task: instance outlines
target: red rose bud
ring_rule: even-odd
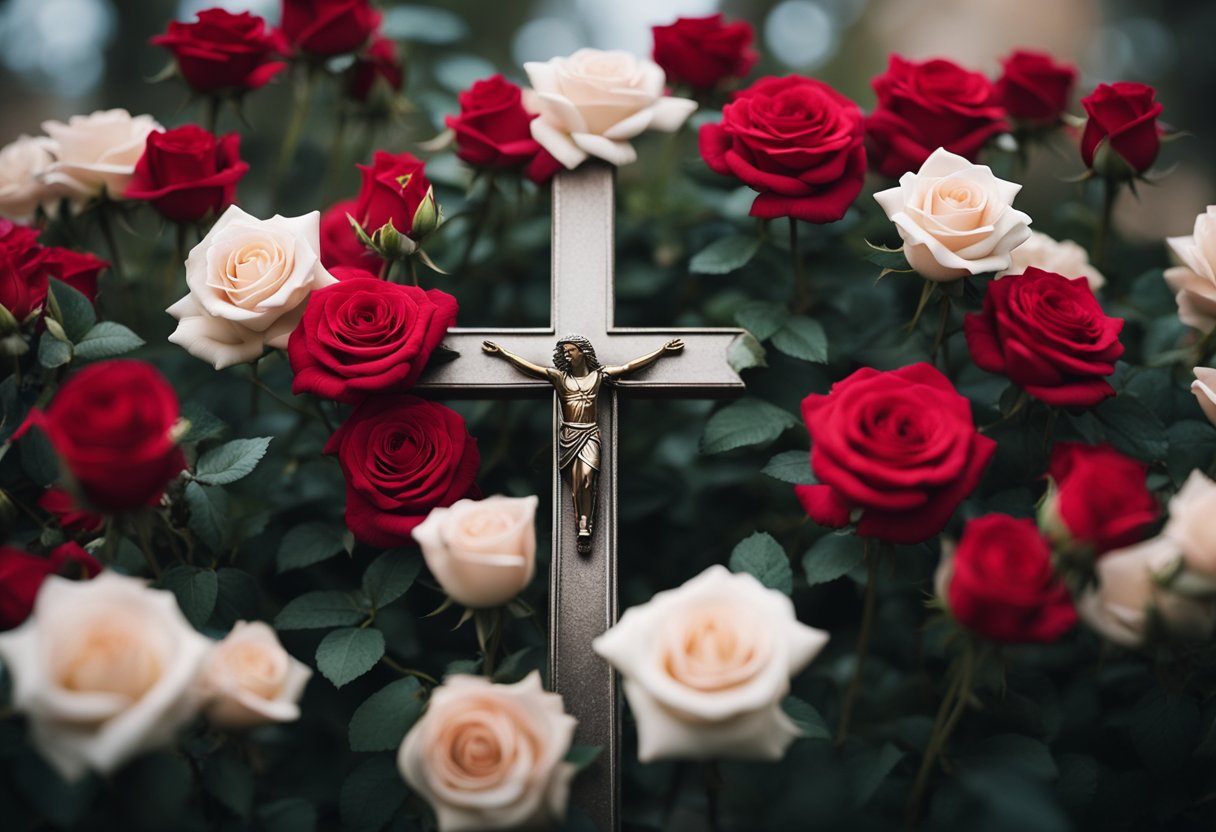
[[[72,578],[94,577],[101,571],[101,565],[75,542],[68,542],[57,547],[44,557],[31,554],[8,546],[0,547],[0,630],[8,630],[20,625],[29,617],[39,590],[47,576],[57,574]]]
[[[379,26],[380,14],[371,7],[369,0],[283,0],[280,28],[283,35],[298,51],[315,56],[329,56],[354,52],[362,46]]]
[[[812,441],[811,465],[819,485],[796,486],[795,492],[810,517],[822,526],[841,527],[856,522],[858,535],[900,544],[920,543],[933,537],[944,528],[958,505],[977,487],[997,444],[976,431],[969,401],[957,392],[948,378],[925,362],[886,372],[863,368],[835,384],[828,395],[811,394],[802,401],[802,412]]]
[[[376,90],[383,90],[390,94],[398,92],[402,89],[404,82],[404,73],[395,42],[376,34],[365,53],[358,56],[346,75],[345,91],[348,97],[360,103],[366,103]]]
[[[652,27],[654,40],[653,59],[665,72],[669,82],[687,85],[698,90],[709,90],[728,80],[745,77],[757,61],[758,55],[751,47],[755,33],[749,23],[742,21],[727,23],[722,13],[700,18],[678,18],[673,24]]]
[[[185,125],[174,129],[149,134],[143,155],[137,163],[131,180],[124,194],[124,198],[148,201],[166,218],[179,223],[197,222],[206,217],[217,215],[234,202],[236,185],[249,169],[248,164],[239,159],[239,134],[231,133],[218,139],[198,125]]]
[[[1140,542],[1160,514],[1160,507],[1146,485],[1148,464],[1127,457],[1107,444],[1092,446],[1071,442],[1058,442],[1053,447],[1048,473],[1051,482],[1047,496],[1040,510],[1040,528],[1054,546],[1068,554],[1078,554],[1086,550],[1096,556]]]
[[[1010,117],[1029,126],[1051,126],[1057,124],[1067,110],[1077,78],[1077,70],[1072,65],[1055,62],[1051,55],[1019,49],[1002,61],[1003,73],[996,84],[998,98]]]
[[[85,295],[91,301],[95,301],[98,293],[99,273],[110,266],[109,262],[100,259],[88,252],[79,252],[69,249],[54,247],[45,247],[41,257],[41,262],[48,270],[49,276],[54,277]]]
[[[47,298],[49,270],[44,263],[45,249],[37,243],[38,232],[31,228],[0,218],[0,305],[9,314],[0,325],[0,336],[8,336],[40,315]]]
[[[1154,87],[1134,82],[1117,82],[1111,85],[1100,84],[1093,93],[1080,101],[1088,116],[1081,141],[1081,155],[1087,167],[1107,178],[1118,180],[1132,178],[1148,169],[1156,159],[1160,146],[1161,129],[1156,119],[1164,108],[1156,99]]]
[[[995,641],[1019,643],[1053,643],[1076,625],[1077,615],[1071,595],[1053,570],[1050,548],[1031,520],[996,514],[975,519],[967,525],[951,561],[944,555],[938,587],[944,586],[946,600],[953,617],[967,629]]]
[[[179,73],[188,85],[199,93],[208,94],[224,91],[241,92],[261,87],[287,66],[285,62],[271,60],[273,54],[283,51],[284,46],[279,37],[267,30],[263,19],[247,12],[234,14],[221,8],[213,8],[199,12],[194,23],[170,22],[166,33],[152,37],[149,42],[166,48],[174,55]]]
[[[875,78],[872,85],[877,95],[877,106],[866,119],[865,126],[872,166],[885,176],[896,178],[909,171],[917,171],[933,151],[940,147],[974,162],[983,146],[994,136],[1008,129],[995,85],[982,74],[969,71],[947,60],[937,59],[916,63],[892,54],[887,72]]]
[[[350,199],[337,202],[321,214],[320,223],[320,251],[322,263],[329,271],[338,266],[350,266],[377,273],[383,261],[360,242],[356,232],[352,228],[349,217],[356,213],[357,200]]]
[[[1106,316],[1084,277],[1070,278],[1029,266],[1024,273],[993,281],[988,285],[981,312],[964,317],[964,334],[974,363],[983,370],[1005,376],[1034,397],[1052,406],[1091,407],[1116,393],[1105,377],[1111,375],[1124,348],[1118,337],[1125,321]]]
[[[866,167],[861,112],[857,105],[820,81],[798,76],[763,79],[735,95],[734,100],[724,107],[722,123],[702,125],[699,136],[701,154],[707,165],[718,174],[733,176],[760,193],[751,205],[750,215],[764,218],[791,217],[813,223],[834,222],[842,217],[862,189]]]
[[[424,174],[424,163],[409,153],[393,155],[382,151],[375,151],[372,166],[357,165],[363,174],[363,185],[351,215],[350,222],[359,240],[379,256],[386,259],[395,259],[413,254],[422,240],[436,229],[442,218],[431,186]]]

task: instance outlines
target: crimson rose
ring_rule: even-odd
[[[322,263],[326,268],[331,270],[337,266],[350,266],[375,272],[379,270],[383,261],[360,242],[351,225],[347,215],[354,215],[357,205],[356,199],[338,201],[322,213],[320,220],[320,252]]]
[[[802,412],[812,441],[811,466],[819,484],[797,486],[795,492],[811,519],[822,525],[840,528],[856,521],[858,535],[901,544],[921,543],[942,531],[958,504],[974,490],[996,448],[996,442],[976,432],[968,400],[957,392],[948,378],[925,362],[886,372],[864,367],[834,385],[828,395],[811,394],[802,401]]]
[[[19,324],[43,308],[48,290],[48,270],[42,260],[45,251],[37,242],[38,233],[31,228],[0,218],[0,303]]]
[[[1013,275],[989,283],[981,312],[965,316],[964,333],[974,363],[984,371],[1004,375],[1031,395],[1050,405],[1089,407],[1116,393],[1104,377],[1112,374],[1124,348],[1118,337],[1125,321],[1106,316],[1084,277],[1070,278],[1031,267],[1021,275]]]
[[[105,516],[87,510],[79,506],[76,500],[68,490],[53,485],[46,490],[37,502],[38,506],[55,517],[61,528],[71,533],[101,530],[105,523]]]
[[[358,56],[347,73],[345,91],[350,98],[361,103],[366,102],[371,95],[378,80],[383,80],[383,85],[393,92],[401,91],[404,81],[404,74],[395,41],[376,35],[364,54]]]
[[[743,21],[726,23],[722,13],[698,18],[678,18],[673,24],[652,27],[654,40],[653,59],[665,72],[669,82],[687,85],[696,89],[709,90],[725,80],[745,77],[756,63],[758,55],[751,47],[754,36],[753,26]]]
[[[302,319],[291,334],[287,352],[294,372],[293,393],[312,393],[325,398],[354,403],[369,394],[403,392],[416,382],[433,350],[440,344],[448,327],[454,324],[457,312],[457,300],[440,290],[388,283],[371,277],[353,277],[312,292]]]
[[[1160,514],[1158,503],[1146,486],[1147,464],[1127,457],[1108,444],[1093,446],[1072,442],[1058,442],[1053,446],[1048,472],[1053,485],[1041,514],[1045,533],[1053,543],[1069,549],[1074,544],[1090,548],[1098,555],[1139,542]]]
[[[374,153],[372,166],[357,165],[363,176],[362,187],[351,213],[369,236],[389,223],[398,233],[416,241],[422,239],[438,225],[438,210],[431,185],[424,174],[424,162],[407,152],[392,154],[379,150]]]
[[[166,33],[152,37],[150,43],[166,47],[176,58],[178,70],[185,81],[195,91],[206,94],[223,90],[244,91],[261,87],[287,66],[284,62],[271,60],[272,55],[285,49],[278,35],[265,29],[265,20],[248,12],[235,14],[220,8],[211,8],[199,12],[194,23],[170,22]]]
[[[530,123],[538,114],[528,112],[523,106],[521,89],[500,74],[474,83],[470,89],[459,94],[460,115],[445,117],[445,123],[454,132],[457,156],[472,167],[496,169],[525,167],[525,174],[540,185],[546,182],[561,168],[560,164],[532,138]]]
[[[1156,120],[1164,108],[1155,98],[1154,87],[1134,82],[1117,82],[1113,84],[1100,84],[1091,95],[1080,101],[1088,116],[1081,142],[1081,154],[1086,165],[1103,175],[1125,178],[1129,172],[1142,173],[1152,165],[1159,151],[1161,132]],[[1115,161],[1106,157],[1103,150],[1114,154]]]
[[[79,252],[69,249],[54,247],[45,247],[42,252],[40,262],[47,268],[49,276],[55,277],[83,294],[92,301],[96,300],[100,272],[109,267],[109,263],[88,252]]]
[[[171,130],[150,133],[147,138],[144,154],[137,163],[131,180],[124,194],[124,198],[149,201],[166,218],[179,223],[197,222],[208,216],[216,216],[235,201],[236,185],[250,167],[239,158],[239,133],[230,133],[218,139],[206,130],[196,125],[188,124]]]
[[[475,480],[480,463],[476,442],[469,434],[460,415],[445,406],[409,395],[373,396],[362,401],[324,447],[327,454],[336,454],[346,481],[346,524],[358,540],[384,549],[411,543],[410,531],[422,522],[433,507],[448,506],[460,499],[477,495]]]
[[[741,92],[724,108],[722,123],[702,125],[699,135],[700,152],[707,165],[717,173],[734,176],[758,192],[749,214],[762,218],[789,217],[822,224],[840,219],[861,190],[866,168],[866,155],[863,145],[862,115],[857,105],[820,81],[793,75],[782,78],[763,78]]]
[[[365,43],[379,25],[381,15],[371,7],[369,0],[282,0],[281,31],[289,42],[303,52],[318,56],[328,56],[353,52]]]
[[[872,84],[877,96],[877,108],[866,118],[865,129],[870,145],[871,160],[881,174],[895,178],[907,172],[918,170],[931,153],[940,146],[973,162],[986,142],[996,134],[1008,130],[995,86],[982,74],[969,71],[947,60],[937,59],[916,63],[892,54],[886,74],[874,78]]]
[[[6,630],[17,626],[27,619],[33,608],[34,601],[43,582],[48,575],[57,574],[78,578],[93,577],[99,573],[101,565],[75,542],[69,542],[56,547],[44,558],[8,546],[0,547],[0,630]]]
[[[1055,62],[1049,54],[1018,49],[1002,61],[1003,73],[996,83],[998,98],[1010,117],[1032,126],[1049,126],[1058,123],[1068,107],[1077,77],[1077,71],[1072,65]]]
[[[944,590],[951,613],[964,626],[976,633],[996,641],[1045,643],[1055,641],[1076,624],[1077,615],[1070,593],[1053,571],[1050,548],[1031,520],[996,514],[975,519],[967,525],[951,561],[944,561],[939,579],[939,591]]]

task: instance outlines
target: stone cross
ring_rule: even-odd
[[[617,391],[651,397],[720,397],[742,393],[743,382],[727,362],[727,350],[741,329],[655,329],[614,327],[614,167],[590,161],[574,171],[560,173],[553,183],[551,326],[519,329],[452,328],[443,342],[460,356],[427,373],[419,387],[439,398],[499,398],[554,397],[555,431],[558,415],[556,397],[549,381],[529,378],[501,359],[482,353],[482,340],[494,339],[513,352],[540,365],[549,365],[557,338],[574,331],[590,339],[602,364],[611,365],[649,352],[676,336],[686,342],[684,351],[618,382]],[[553,540],[549,608],[549,681],[563,697],[566,710],[578,719],[575,743],[602,746],[601,756],[575,779],[571,802],[589,813],[599,829],[608,832],[619,828],[619,705],[613,669],[591,650],[591,641],[617,621],[617,392],[606,386],[599,394],[599,424],[603,439],[595,529],[590,552],[580,556],[576,546],[577,527],[568,487],[553,464]]]

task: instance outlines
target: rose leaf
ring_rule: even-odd
[[[385,653],[385,638],[379,630],[372,628],[348,628],[331,631],[319,644],[316,653],[317,667],[323,675],[339,688],[360,677],[372,669]]]

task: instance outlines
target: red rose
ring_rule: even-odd
[[[54,247],[45,247],[42,252],[40,261],[48,270],[49,275],[55,277],[83,294],[92,301],[96,300],[100,272],[111,266],[108,262],[100,259],[88,252],[79,252],[69,249]]]
[[[357,278],[374,279],[379,279],[377,275],[372,273],[366,269],[352,266],[335,266],[328,269],[331,275],[339,281],[343,281]]]
[[[77,578],[97,576],[102,566],[73,541],[57,546],[45,558],[6,546],[0,548],[0,630],[6,630],[18,626],[27,619],[32,611],[35,599],[46,576],[57,574]]]
[[[328,56],[353,52],[363,45],[378,27],[381,15],[372,8],[368,0],[283,0],[280,26],[283,34],[289,42],[303,52],[318,56]]]
[[[771,218],[787,216],[820,224],[840,219],[861,190],[866,168],[861,113],[857,105],[820,81],[798,76],[762,79],[740,92],[724,107],[722,123],[702,125],[699,135],[701,155],[709,167],[717,173],[734,176],[759,193],[749,210],[752,216]]]
[[[1043,510],[1045,532],[1052,542],[1067,548],[1072,543],[1091,548],[1095,556],[1142,541],[1148,528],[1156,521],[1160,512],[1157,501],[1146,487],[1147,464],[1127,457],[1107,444],[1092,446],[1071,442],[1058,442],[1053,446],[1048,474],[1054,484]]]
[[[433,350],[440,344],[448,328],[454,324],[458,308],[455,298],[439,290],[387,283],[372,277],[353,277],[312,292],[300,323],[291,333],[287,351],[294,374],[293,394],[311,393],[326,398],[355,404],[367,395],[405,391],[416,382]]]
[[[44,250],[37,242],[38,233],[31,228],[0,218],[0,304],[20,323],[43,308],[48,290],[48,269],[42,261]]]
[[[525,174],[536,183],[542,184],[551,178],[562,166],[532,138],[530,124],[537,114],[528,112],[523,106],[521,89],[500,74],[474,83],[470,89],[459,94],[460,115],[445,117],[445,123],[455,133],[456,155],[472,167],[496,169],[526,167]]]
[[[235,201],[236,184],[250,168],[239,157],[239,134],[230,133],[218,139],[206,130],[196,125],[189,124],[171,130],[150,133],[147,138],[144,154],[137,163],[131,180],[124,194],[124,198],[149,201],[166,218],[179,223],[197,222],[205,217],[217,215]]]
[[[976,432],[968,400],[957,393],[949,379],[926,362],[886,372],[863,368],[835,384],[828,395],[809,395],[802,401],[802,411],[812,442],[811,465],[819,484],[795,487],[796,494],[810,517],[822,526],[841,527],[857,522],[857,534],[899,544],[921,543],[942,531],[958,504],[974,490],[996,448],[996,442]]]
[[[746,76],[757,61],[758,55],[751,47],[754,36],[752,25],[743,21],[726,23],[722,13],[698,18],[679,18],[671,25],[651,27],[654,39],[653,60],[666,72],[669,82],[685,84],[696,89],[707,90],[714,88],[722,81]]]
[[[354,198],[337,202],[321,214],[320,222],[320,252],[322,263],[329,271],[338,266],[349,266],[375,272],[379,270],[383,261],[360,242],[348,219],[348,215],[354,215],[357,208],[357,202]]]
[[[19,437],[32,423],[44,431],[85,498],[98,511],[109,512],[139,508],[156,499],[185,466],[185,459],[170,434],[179,417],[178,399],[172,387],[151,364],[133,360],[112,360],[95,363],[67,379],[44,414],[36,409],[13,437]]]
[[[378,80],[382,80],[384,85],[393,92],[401,91],[404,81],[404,75],[395,41],[376,35],[365,53],[357,57],[354,63],[347,73],[345,91],[350,98],[361,103],[366,102],[371,95]]]
[[[1049,405],[1089,407],[1116,393],[1104,377],[1112,374],[1124,348],[1119,339],[1124,320],[1106,316],[1084,277],[1070,278],[1031,267],[1024,273],[989,282],[981,312],[965,316],[964,333],[973,360],[980,369],[1006,376],[1028,393]]]
[[[997,514],[978,518],[968,524],[953,556],[953,563],[943,563],[946,600],[955,619],[973,632],[996,641],[1045,643],[1057,640],[1077,623],[1077,615],[1070,593],[1053,571],[1050,548],[1031,520]]]
[[[422,239],[438,225],[438,210],[431,185],[424,174],[424,162],[407,152],[392,154],[382,151],[375,151],[372,166],[357,165],[363,176],[362,187],[352,214],[369,236],[390,222],[398,233],[416,241]]]
[[[270,60],[273,54],[283,51],[284,46],[275,34],[267,30],[263,19],[247,12],[234,14],[221,8],[200,10],[194,23],[170,22],[166,33],[152,37],[149,42],[166,48],[174,55],[180,75],[193,90],[206,94],[221,91],[242,91],[259,88],[287,66],[285,62]]]
[[[67,489],[51,486],[38,500],[38,506],[55,517],[61,528],[69,532],[100,531],[105,524],[105,516],[82,509]]]
[[[878,98],[876,108],[866,119],[865,128],[870,144],[871,159],[881,174],[893,178],[918,169],[934,150],[940,147],[974,162],[983,145],[993,136],[1008,129],[995,86],[982,74],[969,71],[947,60],[937,59],[916,63],[892,54],[887,73],[874,79],[873,86]]]
[[[475,479],[481,462],[475,440],[470,436],[460,415],[445,406],[409,395],[371,396],[358,405],[343,425],[335,432],[324,449],[326,454],[336,454],[346,481],[346,523],[357,539],[372,546],[388,548],[410,544],[410,531],[424,520],[430,510],[477,494]]]
[[[1018,49],[1002,61],[1003,73],[996,83],[998,98],[1010,117],[1034,126],[1048,126],[1057,124],[1068,107],[1077,78],[1077,70],[1072,65],[1055,62],[1049,54]]]
[[[1164,108],[1155,98],[1155,88],[1144,84],[1132,82],[1117,82],[1111,85],[1100,84],[1091,95],[1080,101],[1088,116],[1081,142],[1081,152],[1085,165],[1103,175],[1124,178],[1128,172],[1141,173],[1149,168],[1157,157],[1160,145],[1160,129],[1156,120]],[[1117,162],[1107,158],[1103,151],[1113,153]],[[1126,168],[1118,162],[1126,162]]]

